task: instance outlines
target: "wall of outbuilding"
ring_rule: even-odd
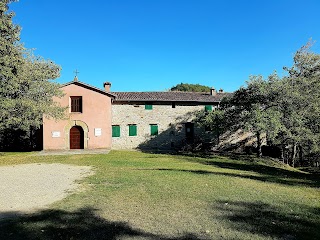
[[[160,103],[152,105],[152,110],[145,110],[145,103],[141,102],[132,103],[119,103],[115,102],[112,106],[112,125],[120,126],[120,137],[112,137],[112,148],[115,149],[173,149],[186,143],[186,134],[185,123],[194,121],[196,111],[201,111],[205,109],[205,105],[201,105],[184,103],[180,104],[176,103],[174,108],[172,107],[172,103]],[[157,124],[159,132],[157,136],[150,136],[150,124]],[[129,136],[129,125],[134,124],[137,126],[137,136]],[[195,139],[204,133],[204,128],[198,126],[195,122]]]

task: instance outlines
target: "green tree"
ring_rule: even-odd
[[[180,83],[170,89],[170,91],[176,91],[193,92],[210,92],[210,87],[198,84],[194,84]]]
[[[298,151],[299,153],[301,162],[304,153],[310,154],[310,153],[319,151],[320,127],[320,101],[320,55],[312,52],[311,50],[312,42],[308,42],[307,44],[297,51],[294,57],[294,61],[293,66],[284,68],[288,71],[288,76],[284,77],[282,83],[281,95],[278,98],[278,104],[281,109],[282,117],[283,130],[279,136],[283,148],[291,148],[289,159],[290,163],[294,166],[296,162]]]
[[[227,126],[225,121],[226,119],[225,113],[226,112],[221,109],[216,109],[216,110],[208,112],[202,111],[197,114],[196,122],[197,122],[202,126],[204,126],[207,130],[211,131],[216,141],[216,144],[219,144],[220,140],[220,136],[225,132]]]
[[[262,136],[266,136],[268,144],[280,145],[283,159],[286,151],[288,163],[295,167],[298,155],[302,162],[304,154],[313,154],[319,152],[320,138],[320,55],[311,51],[312,42],[309,42],[295,53],[293,60],[293,66],[284,68],[288,72],[287,76],[280,78],[276,73],[272,74],[265,79],[261,76],[251,76],[247,83],[246,87],[242,87],[227,98],[222,101],[220,105],[220,111],[223,111],[225,125],[224,129],[229,129],[233,130],[242,129],[249,131],[255,134],[257,139],[257,156],[261,157]],[[214,126],[216,116],[206,115],[202,121]]]
[[[246,87],[243,87],[233,93],[234,94],[221,105],[225,112],[226,120],[229,126],[235,129],[243,129],[255,134],[257,145],[257,156],[262,157],[262,147],[263,135],[267,135],[271,139],[275,138],[281,127],[280,117],[281,115],[277,107],[274,103],[274,100],[276,96],[273,91],[279,80],[278,76],[275,74],[271,74],[266,81],[262,76],[252,76],[251,75]]]
[[[14,13],[8,11],[8,5],[15,0],[1,0],[0,5],[0,107],[0,131],[7,129],[28,131],[32,127],[39,127],[42,123],[42,119],[43,115],[57,119],[62,118],[64,113],[65,108],[59,106],[54,102],[53,97],[62,97],[62,92],[59,88],[60,86],[52,80],[60,76],[60,67],[52,62],[39,57],[34,56],[31,50],[27,50],[20,41],[20,27],[12,22]]]

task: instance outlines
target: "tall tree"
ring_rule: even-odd
[[[255,134],[257,146],[257,156],[262,157],[262,149],[263,135],[268,135],[269,138],[274,138],[281,128],[280,116],[281,116],[277,107],[274,103],[275,96],[274,91],[279,80],[278,76],[274,73],[266,80],[261,76],[252,76],[251,75],[246,87],[243,87],[238,90],[227,100],[221,105],[226,112],[225,116],[229,118],[228,123],[236,129],[243,129]]]
[[[255,134],[257,139],[257,155],[261,157],[262,134],[267,136],[267,142],[281,146],[282,158],[284,161],[284,152],[286,151],[288,156],[289,162],[292,166],[296,165],[297,155],[302,160],[304,154],[310,154],[319,152],[320,146],[320,55],[311,51],[312,42],[308,42],[305,46],[298,50],[294,56],[292,66],[283,68],[289,73],[285,77],[279,78],[276,73],[272,74],[266,79],[261,76],[251,76],[246,87],[243,87],[236,91],[228,98],[222,101],[220,111],[224,111],[223,115],[225,119],[226,129],[245,129]],[[206,115],[204,121],[213,126],[216,115]]]
[[[312,43],[310,40],[305,46],[298,50],[294,56],[293,66],[284,68],[288,71],[288,76],[284,77],[282,84],[282,93],[278,99],[279,105],[283,114],[282,121],[284,127],[281,135],[282,143],[291,148],[290,161],[294,167],[297,157],[298,148],[299,150],[300,160],[304,152],[308,151],[308,153],[318,151],[320,135],[320,101],[320,55],[311,51]]]
[[[57,119],[63,117],[65,108],[57,105],[53,100],[53,96],[62,97],[62,92],[59,88],[60,86],[52,80],[60,76],[60,67],[51,61],[38,57],[34,56],[31,50],[26,49],[20,41],[20,26],[14,24],[12,20],[14,13],[8,11],[8,5],[16,0],[1,0],[0,5],[0,107],[0,131],[7,129],[18,129],[27,131],[32,127],[40,127],[43,115]]]

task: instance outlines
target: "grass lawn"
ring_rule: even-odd
[[[194,157],[159,154],[152,154],[130,151],[112,151],[107,155],[40,156],[34,156],[29,153],[7,153],[0,155],[0,165],[19,164],[36,162],[61,163],[94,166],[95,174],[82,181],[82,191],[71,195],[65,199],[52,205],[50,209],[16,219],[0,222],[0,239],[168,239],[287,239],[320,239],[320,181],[319,176],[298,171],[269,160],[258,161],[249,157],[232,158],[215,156],[205,157]]]

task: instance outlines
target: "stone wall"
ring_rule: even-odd
[[[120,137],[112,137],[112,149],[134,149],[138,148],[143,149],[172,149],[177,147],[186,143],[186,134],[185,123],[190,122],[193,120],[197,111],[205,109],[205,105],[177,104],[173,107],[171,103],[159,105],[153,105],[152,110],[146,110],[144,103],[124,103],[126,104],[113,103],[112,108],[112,125],[120,125]],[[199,127],[195,122],[194,131],[195,140],[204,132],[204,129]],[[136,124],[137,128],[137,136],[129,136],[129,124]],[[150,131],[150,124],[158,124],[158,136],[151,136]]]

